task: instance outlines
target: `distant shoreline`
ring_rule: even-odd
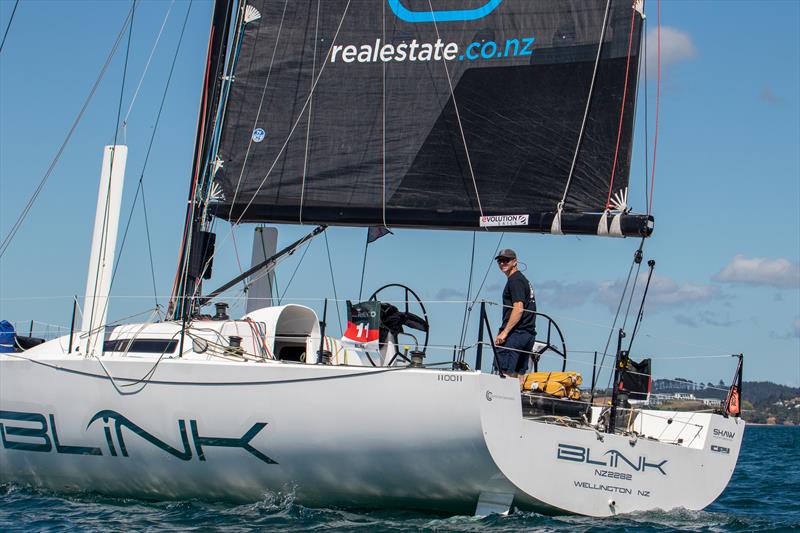
[[[779,427],[784,428],[788,427],[793,428],[800,427],[800,426],[796,425],[775,424],[757,423],[752,423],[748,422],[745,420],[747,426],[771,427]]]

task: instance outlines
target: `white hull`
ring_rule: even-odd
[[[293,491],[298,502],[310,506],[399,507],[471,514],[506,509],[511,502],[522,508],[600,516],[657,508],[701,509],[716,499],[727,484],[735,466],[744,427],[742,420],[709,414],[680,413],[692,422],[667,424],[661,411],[641,414],[636,428],[650,437],[683,438],[681,445],[605,434],[601,443],[596,432],[523,419],[517,380],[479,373],[405,368],[373,368],[295,364],[278,362],[254,363],[163,359],[149,376],[154,360],[102,357],[103,362],[74,355],[47,355],[48,343],[22,354],[0,354],[0,399],[2,443],[0,450],[0,481],[23,483],[50,489],[92,491],[111,495],[163,499],[260,500],[266,492]],[[148,383],[132,382],[148,375]]]

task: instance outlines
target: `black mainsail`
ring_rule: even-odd
[[[558,211],[561,233],[597,234],[601,214],[610,207],[610,197],[624,193],[629,177],[642,19],[633,0],[304,0],[282,1],[249,0],[263,17],[245,29],[230,91],[217,155],[222,166],[214,176],[222,191],[213,209],[216,216],[236,222],[275,222],[475,229],[482,226],[502,226],[507,230],[550,232]],[[650,216],[625,214],[619,218],[623,235],[648,235],[653,224]]]

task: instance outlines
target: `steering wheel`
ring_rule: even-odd
[[[404,312],[409,313],[409,306],[411,296],[422,311],[422,317],[425,327],[425,332],[424,341],[421,350],[416,336],[409,334],[416,342],[415,348],[425,354],[428,344],[430,327],[426,309],[420,298],[412,289],[405,285],[396,283],[392,283],[383,286],[373,292],[368,300],[378,300],[378,295],[388,289],[393,288],[401,288],[404,292]],[[398,356],[410,362],[399,350],[399,346],[395,346],[395,354],[391,362]]]

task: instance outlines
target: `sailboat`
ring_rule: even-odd
[[[380,290],[366,301],[348,303],[348,330],[341,339],[326,335],[326,317],[301,304],[259,306],[234,319],[217,297],[241,279],[265,276],[285,257],[332,225],[519,232],[646,239],[653,231],[653,215],[632,213],[626,204],[644,12],[641,3],[628,0],[238,0],[217,0],[213,12],[182,248],[167,319],[106,327],[107,304],[127,146],[105,147],[83,321],[71,334],[44,342],[16,335],[14,350],[0,352],[0,480],[59,490],[153,499],[260,500],[267,492],[290,491],[306,506],[393,507],[482,515],[519,509],[600,516],[656,509],[704,509],[723,492],[736,465],[745,425],[739,414],[742,362],[721,412],[672,412],[631,405],[635,379],[648,376],[619,338],[611,403],[606,405],[526,389],[493,366],[494,347],[484,308],[480,311],[479,342],[473,352],[462,346],[446,366],[425,363],[428,316],[382,303]],[[215,254],[214,222],[311,224],[315,230],[283,250],[264,255],[251,269],[215,290],[204,292]],[[531,348],[534,357],[549,349],[566,359],[566,348],[548,335]],[[540,331],[561,330],[545,315],[540,315]],[[420,333],[405,350],[402,326]],[[406,301],[417,299],[411,287],[402,287]]]

